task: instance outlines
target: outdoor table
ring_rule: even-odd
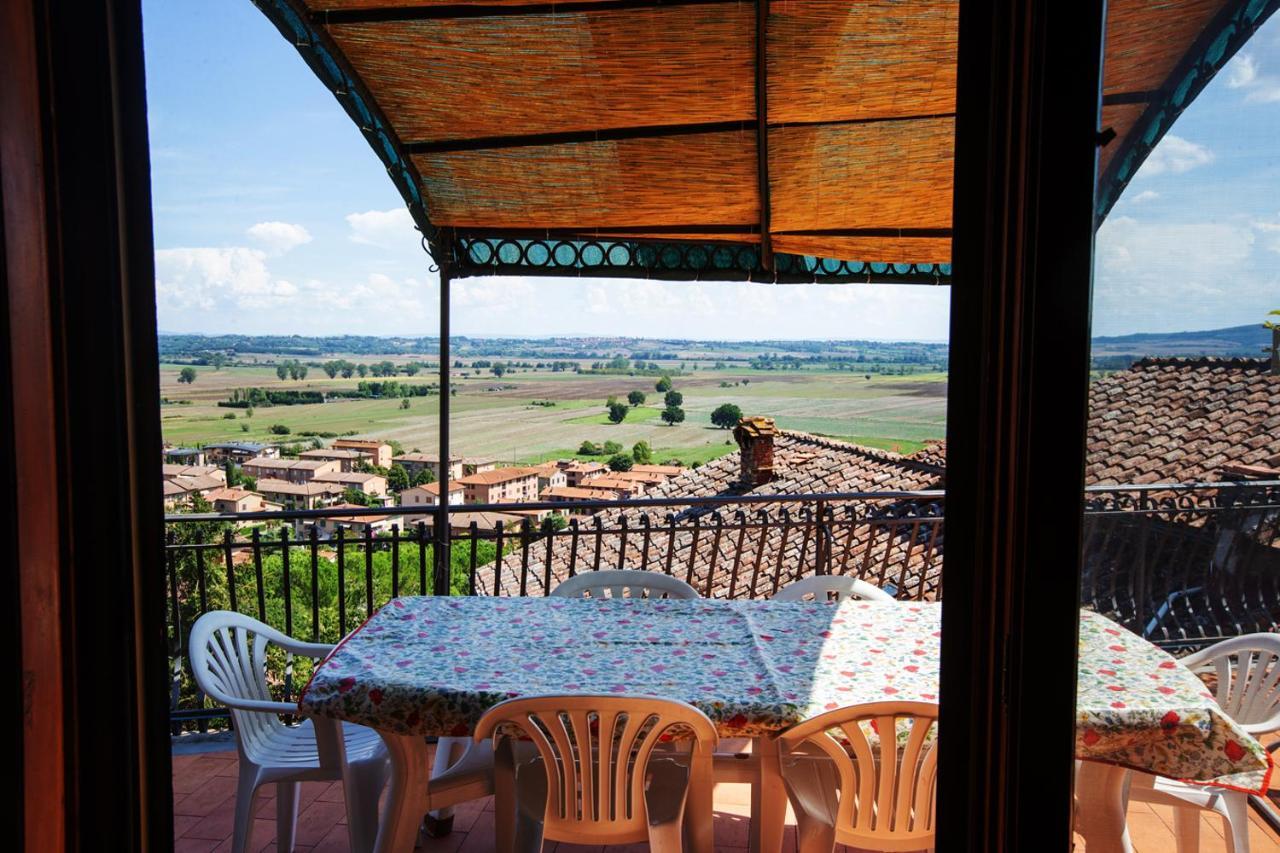
[[[838,707],[885,700],[938,701],[941,605],[933,603],[840,602],[454,597],[414,597],[393,600],[343,641],[320,666],[299,698],[300,712],[318,721],[346,721],[373,727],[383,735],[393,759],[391,790],[378,839],[378,850],[410,850],[425,809],[426,736],[467,736],[487,709],[511,697],[547,694],[644,694],[688,702],[708,714],[723,737],[756,737],[760,813],[753,815],[752,849],[776,850],[781,844],[786,803],[772,735],[807,718]],[[1082,612],[1077,710],[1077,756],[1083,760],[1079,828],[1094,850],[1127,849],[1124,816],[1128,769],[1258,791],[1266,788],[1272,763],[1264,749],[1220,710],[1202,682],[1167,654],[1104,617]]]

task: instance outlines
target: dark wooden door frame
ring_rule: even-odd
[[[943,621],[941,717],[947,744],[940,755],[939,851],[1070,850],[1080,548],[1093,256],[1094,202],[1105,0],[961,0],[960,19],[948,443],[946,604]]]
[[[107,838],[118,848],[164,850],[171,844],[163,590],[160,561],[156,342],[140,15],[137,0],[10,0],[0,5],[0,190],[3,194],[11,423],[4,436],[15,467],[22,647],[16,659],[24,674],[24,839],[28,850],[88,846]],[[1092,244],[1093,174],[1103,1],[1072,4],[1039,0],[963,0],[961,18],[949,452],[948,586],[943,651],[943,714],[951,748],[942,752],[939,848],[950,850],[1068,849],[1079,532]]]
[[[153,259],[141,19],[138,0],[5,0],[0,7],[0,183],[4,231],[4,297],[9,326],[5,342],[6,454],[13,464],[15,579],[20,602],[16,648],[5,648],[20,675],[23,693],[21,829],[26,850],[93,848],[163,850],[173,846],[167,727],[167,658],[161,553],[160,446]]]

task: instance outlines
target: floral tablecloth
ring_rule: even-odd
[[[780,731],[808,717],[837,707],[891,699],[937,702],[941,605],[851,601],[839,605],[814,602],[455,597],[394,599],[340,645],[317,670],[299,700],[301,713],[355,722],[397,734],[466,736],[487,709],[510,697],[558,693],[634,693],[683,700],[704,710],[725,736],[753,736]],[[1259,791],[1265,787],[1272,767],[1267,752],[1220,711],[1203,684],[1170,656],[1100,615],[1082,612],[1077,718],[1077,755],[1171,776]]]

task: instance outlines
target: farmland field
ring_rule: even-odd
[[[821,434],[908,453],[945,434],[946,374],[885,375],[821,369],[757,370],[743,363],[713,366],[710,362],[671,377],[676,390],[683,394],[686,421],[671,427],[661,421],[662,394],[655,390],[655,376],[580,373],[519,367],[498,378],[481,369],[455,369],[450,379],[457,389],[452,399],[451,440],[455,452],[517,462],[571,456],[585,439],[600,444],[611,440],[629,449],[638,440],[650,442],[656,460],[680,459],[686,463],[703,462],[736,449],[729,432],[711,425],[710,412],[723,403],[737,404],[745,415],[773,416],[781,428]],[[259,406],[252,410],[218,407],[236,389],[330,392],[355,389],[361,379],[329,378],[314,365],[303,380],[279,380],[273,364],[254,365],[244,356],[219,369],[201,365],[192,385],[178,382],[181,364],[161,364],[162,423],[165,440],[178,446],[223,441],[283,441],[305,432],[359,435],[397,441],[406,450],[435,451],[439,396],[339,399],[304,405]],[[605,411],[605,400],[612,395],[621,400],[636,389],[648,395],[644,405],[632,409],[622,424],[610,424]],[[399,385],[435,386],[436,371],[426,369],[415,376],[396,375]],[[288,438],[270,432],[272,424],[289,427]]]

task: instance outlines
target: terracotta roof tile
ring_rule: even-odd
[[[625,543],[617,532],[599,536],[600,567],[631,566],[658,569],[665,566],[669,549],[676,572],[702,592],[710,584],[713,596],[769,595],[776,573],[783,581],[813,573],[812,527],[793,527],[784,545],[778,507],[769,508],[771,522],[762,538],[760,527],[734,527],[737,509],[725,506],[718,515],[706,509],[685,509],[677,515],[677,524],[688,529],[696,518],[700,529],[697,539],[689,529],[678,531],[672,543],[665,532],[668,517],[662,509],[645,512],[638,508],[603,514],[607,530],[617,530],[620,516],[625,516],[629,532]],[[779,431],[774,440],[774,480],[750,490],[740,483],[740,457],[735,452],[695,469],[687,469],[647,491],[644,498],[675,498],[749,494],[788,495],[833,492],[941,489],[945,478],[945,446],[938,441],[911,457],[807,434]],[[836,523],[831,562],[834,570],[854,571],[864,563],[877,572],[885,553],[910,554],[907,573],[886,580],[931,590],[936,587],[941,560],[941,535],[928,544],[929,526],[859,523]],[[552,588],[568,576],[569,563],[574,551],[571,536],[557,535],[552,548]],[[598,537],[590,534],[594,520],[580,522],[583,533],[578,543],[575,571],[589,570],[594,563]],[[520,553],[505,557],[500,574],[503,594],[512,594],[519,590]],[[493,567],[479,570],[476,583],[482,593],[492,592]],[[542,594],[541,572],[528,577],[529,594]],[[654,532],[645,548],[642,534],[647,522]],[[756,507],[742,507],[745,517],[755,517]],[[723,535],[716,537],[717,517],[725,526]],[[904,562],[900,559],[887,562],[896,572]],[[800,506],[792,506],[791,518],[799,518]],[[692,579],[686,574],[692,562]]]
[[[1270,376],[1268,361],[1236,358],[1149,358],[1091,384],[1086,480],[1091,483],[1214,481],[1221,477],[1223,467],[1280,454],[1280,377]]]

